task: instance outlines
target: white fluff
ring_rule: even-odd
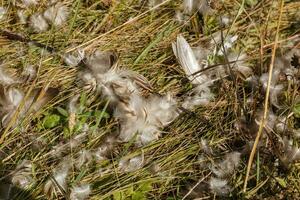
[[[182,105],[183,108],[188,109],[192,109],[196,107],[197,106],[204,106],[209,104],[214,98],[214,94],[213,94],[208,86],[209,85],[212,83],[208,82],[205,84],[199,85],[192,90],[192,95],[186,97],[183,102]]]
[[[217,178],[212,177],[211,179],[210,177],[209,184],[210,188],[212,192],[218,195],[223,196],[228,194],[231,190],[230,186],[228,186],[228,182],[225,180]]]
[[[85,184],[87,185],[83,185],[75,187],[74,187],[71,189],[70,200],[84,200],[88,199],[89,196],[91,192],[91,189],[89,184]]]
[[[92,91],[96,90],[97,86],[97,82],[95,77],[94,77],[90,71],[83,71],[79,73],[79,77],[82,81],[84,85],[83,88],[87,90],[92,90]]]
[[[247,58],[246,54],[242,53],[243,54],[231,53],[228,56],[228,61],[231,62],[235,62],[232,64],[231,65],[234,71],[237,71],[244,75],[246,78],[252,75],[253,73],[253,72],[252,68],[247,65],[245,61]]]
[[[3,20],[5,17],[7,10],[6,12],[6,8],[2,7],[0,7],[0,20]]]
[[[28,15],[27,15],[25,10],[17,10],[17,15],[19,19],[20,24],[26,24],[27,23]]]
[[[284,152],[280,155],[280,159],[283,164],[287,167],[292,163],[295,161],[300,160],[300,149],[296,146],[293,145],[293,140],[290,140],[285,137],[279,141],[282,143],[283,151]]]
[[[26,65],[23,70],[22,75],[23,76],[27,79],[25,80],[32,80],[36,77],[37,73],[36,68],[32,65]]]
[[[18,166],[17,167],[15,171],[17,171],[12,175],[12,179],[11,180],[13,184],[21,188],[25,189],[29,187],[34,182],[32,174],[32,164],[30,161],[26,160],[25,160]]]
[[[21,2],[19,3],[21,3],[23,7],[28,7],[33,6],[38,4],[38,0],[21,0]]]
[[[227,154],[226,153],[225,159],[221,162],[215,166],[212,167],[212,172],[219,178],[224,178],[232,175],[237,167],[238,167],[240,160],[241,153],[237,152],[232,152]]]
[[[128,142],[137,133],[137,138],[136,143],[139,145],[143,145],[147,144],[152,141],[157,140],[160,135],[159,129],[167,125],[173,121],[178,115],[176,101],[169,95],[158,97],[160,96],[153,95],[146,99],[143,98],[138,95],[131,95],[130,99],[128,104],[119,104],[115,112],[115,117],[121,121],[121,129],[119,137],[122,141]]]
[[[43,15],[48,22],[49,22],[56,26],[60,26],[64,24],[65,23],[67,19],[69,14],[68,7],[62,4],[63,3],[58,3],[55,5],[50,7],[45,11]]]
[[[14,114],[16,110],[20,104],[24,97],[24,93],[16,88],[11,87],[7,90],[5,90],[3,91],[4,95],[0,100],[1,108],[1,112],[2,120],[1,118],[2,126],[5,127],[6,127],[10,121]]]
[[[124,172],[132,172],[137,170],[141,168],[142,168],[143,164],[143,157],[141,156],[137,156],[135,157],[134,157],[128,160],[129,159],[124,158],[119,161],[119,169]]]
[[[85,165],[85,166],[89,165],[92,161],[93,160],[92,153],[89,151],[85,149],[84,149],[79,152],[77,157],[75,163],[76,168],[79,169],[83,166]]]
[[[128,77],[125,71],[118,70],[110,70],[103,74],[97,74],[97,80],[98,86],[100,89],[102,93],[102,95],[109,99],[112,103],[117,102],[121,100],[127,100],[131,95],[139,92],[137,85]]]
[[[224,54],[228,54],[229,51],[233,46],[237,40],[238,39],[238,35],[233,35],[235,36],[230,35],[227,35],[227,37],[225,32],[223,35],[223,43],[222,45],[222,35],[219,31],[218,33],[217,32],[213,37],[213,38],[210,43],[211,43],[212,46],[215,46],[214,53],[215,55],[224,56]]]
[[[100,51],[102,50],[96,50],[94,53],[87,57],[86,64],[93,73],[94,75],[101,74],[102,74],[108,71],[112,66],[112,64],[111,57],[114,56],[112,52]]]
[[[80,96],[79,94],[77,95],[76,95],[70,98],[69,102],[68,103],[68,111],[70,115],[72,114],[76,114],[79,106],[78,100]]]
[[[151,8],[156,6],[162,3],[164,0],[149,0],[148,2],[148,6],[151,7]]]
[[[45,19],[42,15],[43,14],[36,13],[38,14],[33,14],[30,18],[30,26],[37,32],[43,32],[48,30],[49,26],[46,20]]]
[[[195,84],[201,84],[206,82],[208,78],[205,74],[192,75],[195,73],[203,69],[203,66],[199,64],[193,51],[189,44],[187,42],[182,35],[178,35],[180,36],[177,36],[177,42],[172,44],[173,51],[175,55],[180,63],[188,78]]]
[[[67,188],[67,179],[66,181],[68,174],[69,170],[69,166],[67,163],[63,163],[61,167],[55,170],[54,174],[53,175],[53,179],[51,178],[46,182],[44,187],[44,191],[47,195],[52,196],[52,194],[56,191],[60,191],[59,187],[60,188],[62,188],[65,192]]]
[[[183,6],[184,12],[188,14],[192,14],[197,11],[204,15],[206,14],[210,14],[212,11],[212,10],[209,5],[208,6],[207,0],[184,0],[183,2]]]
[[[273,72],[270,87],[270,100],[271,104],[275,106],[280,107],[280,106],[278,103],[278,94],[279,96],[282,92],[284,88],[285,87],[281,84],[277,84],[277,82],[279,78],[280,71],[279,69],[275,69]],[[268,73],[263,73],[260,78],[260,81],[262,85],[264,90],[268,89],[267,88],[268,82],[268,77],[269,77]]]
[[[18,81],[13,78],[11,74],[10,76],[10,74],[6,72],[5,66],[2,64],[0,64],[0,83],[3,85],[10,85],[16,83],[18,83]]]

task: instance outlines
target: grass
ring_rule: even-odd
[[[76,77],[79,68],[66,66],[59,55],[72,51],[80,47],[88,53],[98,49],[112,51],[118,55],[118,61],[121,68],[131,69],[145,76],[151,84],[155,93],[164,94],[168,92],[182,99],[192,86],[186,80],[184,73],[173,55],[171,45],[179,33],[184,35],[193,46],[210,41],[213,34],[221,30],[225,33],[240,36],[234,50],[248,53],[247,62],[258,75],[268,71],[274,43],[281,49],[287,48],[287,44],[300,35],[299,9],[300,1],[286,0],[282,9],[282,17],[278,31],[279,1],[268,0],[216,1],[212,6],[216,10],[212,15],[204,16],[196,13],[184,24],[178,23],[174,17],[181,4],[179,0],[169,1],[151,10],[144,4],[136,0],[104,1],[95,1],[75,0],[66,2],[71,12],[66,25],[58,28],[54,27],[43,33],[34,33],[28,26],[19,24],[16,19],[16,10],[11,1],[0,1],[0,5],[8,7],[7,19],[0,21],[1,30],[2,28],[56,48],[58,53],[50,54],[34,46],[0,37],[0,59],[17,77],[25,64],[32,64],[38,68],[38,75],[33,81],[17,86],[29,94],[32,89],[58,88],[59,92],[42,110],[27,114],[19,125],[14,128],[18,113],[8,128],[1,130],[1,163],[0,174],[5,179],[24,159],[32,161],[34,182],[28,190],[33,199],[50,199],[43,193],[43,185],[62,158],[51,157],[49,153],[57,145],[67,141],[80,133],[83,124],[87,123],[92,129],[87,140],[77,148],[72,150],[70,156],[75,158],[76,153],[83,149],[93,150],[100,146],[108,135],[116,134],[118,127],[106,100],[84,90]],[[245,103],[247,97],[243,77],[237,76],[235,83],[226,77],[212,87],[217,97],[209,106],[198,108],[192,112],[183,113],[169,126],[164,129],[162,136],[159,140],[141,148],[137,148],[131,143],[118,145],[111,154],[110,159],[104,162],[96,162],[78,169],[73,166],[69,181],[70,186],[80,183],[89,183],[92,187],[91,199],[182,199],[189,190],[200,180],[206,184],[210,172],[209,163],[215,163],[226,154],[253,140],[253,136],[237,130],[235,124],[241,116],[241,108],[247,108],[251,112],[256,110],[255,106],[248,108]],[[300,193],[299,182],[299,164],[294,164],[288,172],[283,172],[274,167],[270,145],[267,139],[254,156],[253,163],[255,167],[248,168],[250,173],[246,190],[243,189],[249,154],[244,155],[240,166],[230,180],[233,187],[229,199],[283,198],[297,199]],[[66,113],[68,99],[77,94],[81,95],[80,105],[83,110],[76,115],[78,125],[70,132],[68,123],[69,117]],[[118,168],[118,163],[122,157],[131,158],[137,155],[143,155],[144,166],[137,171],[129,173],[121,172]],[[286,112],[290,114],[299,97],[299,85],[286,91]],[[222,198],[212,195],[208,188],[200,185],[189,195],[209,199],[217,199]],[[207,139],[209,147],[213,149],[213,156],[205,156],[201,141]],[[228,16],[232,21],[229,27],[221,27],[218,22],[221,16]],[[44,10],[48,2],[43,0],[41,5],[28,10],[29,14]],[[290,123],[295,127],[299,126],[299,118],[293,118]],[[65,199],[70,191],[66,195],[54,194],[53,199]],[[26,199],[24,192],[18,199]],[[278,32],[278,41],[274,39]],[[260,101],[264,94],[259,94]]]

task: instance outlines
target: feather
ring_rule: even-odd
[[[84,200],[88,199],[89,196],[91,192],[91,189],[89,184],[84,184],[86,185],[82,185],[74,187],[71,189],[70,200]]]
[[[0,21],[4,19],[5,19],[6,12],[7,12],[6,8],[2,7],[0,7]]]
[[[78,94],[70,98],[69,102],[68,103],[68,110],[69,114],[76,113],[77,113],[79,105],[77,104],[80,102],[78,102],[80,95]]]
[[[157,140],[160,135],[159,129],[169,124],[178,116],[177,105],[176,101],[169,95],[162,96],[152,95],[148,99],[142,98],[137,94],[135,95],[131,95],[129,100],[127,104],[122,103],[118,104],[116,109],[114,115],[119,120],[121,125],[121,129],[119,137],[121,141],[129,142],[137,133],[137,137],[136,144],[139,146],[147,144],[154,140]]]
[[[164,0],[150,0],[148,1],[148,5],[151,9],[152,8],[162,3]]]
[[[294,162],[295,161],[300,160],[300,149],[296,146],[293,145],[293,140],[286,139],[288,138],[286,137],[282,138],[284,139],[280,139],[280,141],[282,145],[282,151],[281,155],[279,155],[280,160],[285,167],[288,168],[290,164]]]
[[[96,90],[97,86],[97,82],[96,79],[90,71],[84,70],[85,71],[81,71],[78,76],[79,76],[80,79],[83,83],[83,88],[87,90],[92,90],[92,91]]]
[[[44,191],[47,196],[52,197],[55,191],[65,192],[67,188],[67,180],[66,180],[68,175],[70,166],[69,165],[67,162],[70,162],[65,160],[59,167],[54,170],[53,177],[50,177],[44,186]],[[62,190],[64,191],[61,191]]]
[[[212,167],[212,172],[219,178],[223,178],[227,177],[232,176],[235,170],[238,166],[240,162],[240,159],[241,153],[237,152],[232,152],[227,154],[226,153],[225,159],[221,162],[215,166]]]
[[[2,87],[1,86],[0,95],[1,115],[1,117],[2,127],[6,127],[11,120],[14,115],[16,111],[16,110],[23,99],[24,97],[24,93],[21,91],[15,88],[11,87],[7,89]]]
[[[48,8],[43,14],[44,18],[50,23],[56,26],[60,26],[64,24],[67,20],[69,14],[68,7],[64,5],[61,3],[57,3],[57,4]]]
[[[27,7],[34,6],[38,4],[38,0],[18,0],[20,1],[16,4],[19,6],[24,8]]]
[[[203,74],[199,75],[192,75],[199,71],[203,69],[203,66],[200,65],[197,60],[192,49],[183,36],[179,35],[178,37],[177,35],[177,42],[172,44],[173,51],[178,60],[186,74],[189,79],[195,84],[200,84],[204,83],[208,80],[207,79],[206,75]]]
[[[19,19],[20,24],[26,24],[29,16],[28,15],[25,10],[17,10],[17,15]]]
[[[182,107],[186,109],[192,109],[196,107],[197,106],[205,106],[209,104],[214,98],[214,94],[213,94],[208,86],[212,83],[211,82],[207,82],[207,83],[199,85],[192,90],[192,95],[185,98],[182,104]]]
[[[11,181],[13,184],[23,189],[27,188],[34,183],[34,180],[32,174],[32,164],[31,162],[27,160],[23,160],[21,164],[17,166],[16,170],[15,171],[12,176]]]
[[[32,80],[36,77],[37,73],[36,68],[32,65],[26,65],[23,70],[21,75],[23,76],[25,80],[29,81]]]
[[[4,64],[0,64],[0,84],[5,85],[11,85],[17,83],[19,83],[19,81],[18,81],[14,78],[13,77],[13,76],[6,71]]]
[[[113,65],[115,61],[116,57],[114,54],[114,53],[107,51],[96,50],[93,54],[87,57],[86,64],[90,70],[91,70],[94,75],[101,74],[102,74],[108,71]]]
[[[30,25],[34,30],[36,32],[43,32],[48,30],[49,26],[47,22],[43,16],[42,14],[38,13],[34,14],[30,17]]]
[[[78,153],[77,157],[75,161],[75,165],[77,169],[79,169],[83,166],[87,166],[92,162],[93,158],[92,153],[89,151],[85,149],[84,149],[79,152]]]
[[[241,73],[246,78],[252,75],[253,75],[253,70],[248,66],[247,65],[244,60],[246,60],[247,57],[246,54],[241,53],[243,54],[230,53],[228,56],[228,61],[231,62],[235,62],[232,65],[233,70]]]
[[[132,172],[142,168],[144,160],[142,156],[137,156],[129,159],[123,158],[119,161],[119,169],[124,172]]]
[[[209,182],[209,186],[212,192],[220,196],[225,196],[232,190],[230,186],[228,186],[228,181],[226,180],[221,179],[212,177],[213,178],[210,178]]]
[[[183,6],[186,13],[192,14],[193,11],[194,13],[196,6],[197,0],[184,0],[183,2]]]

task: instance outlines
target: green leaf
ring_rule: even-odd
[[[94,115],[96,118],[101,120],[101,118],[106,118],[106,119],[110,118],[110,116],[107,112],[103,111],[100,111],[98,110],[94,112]]]
[[[284,179],[277,177],[275,177],[275,179],[281,187],[286,188],[287,186],[287,184]]]
[[[123,197],[122,192],[116,191],[118,192],[114,192],[113,195],[113,199],[116,200],[122,200],[123,199],[122,195]]]
[[[146,200],[145,194],[142,192],[135,192],[132,196],[132,200]]]
[[[57,110],[62,116],[67,117],[69,116],[69,113],[64,109],[60,107],[57,107]]]
[[[296,118],[300,118],[300,104],[296,104],[294,107],[293,111]]]
[[[145,182],[139,186],[138,190],[142,192],[148,192],[152,190],[152,186],[151,182]]]
[[[49,115],[45,116],[44,121],[43,119],[43,124],[44,128],[48,128],[46,129],[52,128],[58,125],[60,122],[61,117],[60,116],[56,114],[51,114],[53,115]]]

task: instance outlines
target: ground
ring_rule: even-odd
[[[262,131],[263,136],[250,166],[246,190],[245,185],[250,154],[258,131],[258,125],[251,118],[265,109],[265,91],[261,89],[254,95],[255,99],[251,106],[247,102],[250,94],[245,75],[235,72],[216,81],[211,88],[215,96],[209,104],[180,112],[179,116],[170,124],[163,128],[160,139],[139,148],[131,142],[117,142],[107,159],[101,161],[84,159],[82,166],[76,168],[78,153],[83,150],[94,151],[109,138],[117,135],[119,127],[118,122],[113,116],[113,109],[105,99],[95,92],[84,88],[78,75],[83,69],[79,66],[68,66],[62,57],[81,48],[87,56],[97,50],[114,52],[119,68],[132,70],[144,76],[149,82],[152,88],[143,90],[145,96],[153,93],[163,95],[170,94],[181,103],[193,87],[172,51],[172,44],[179,34],[183,35],[192,47],[207,46],[216,32],[239,36],[232,48],[247,55],[245,62],[257,76],[270,71],[272,59],[284,54],[294,48],[299,48],[300,14],[300,2],[295,0],[276,1],[270,0],[236,0],[210,1],[211,12],[200,11],[186,16],[181,22],[175,17],[182,8],[182,0],[157,1],[154,8],[147,1],[129,0],[82,0],[64,1],[70,12],[67,20],[63,26],[51,26],[47,31],[36,33],[28,23],[21,24],[16,13],[22,9],[11,0],[0,1],[0,5],[8,10],[0,22],[0,60],[14,77],[19,77],[26,66],[33,65],[37,70],[37,77],[7,87],[15,87],[24,92],[26,98],[31,98],[32,91],[37,91],[33,102],[45,98],[47,102],[42,108],[28,112],[19,119],[20,112],[16,112],[7,125],[1,129],[0,147],[1,151],[1,187],[6,187],[17,173],[18,165],[24,167],[24,159],[30,163],[30,171],[20,178],[30,182],[14,199],[68,199],[73,185],[89,184],[91,188],[90,199],[196,199],[298,199],[300,194],[299,181],[299,164],[293,162],[286,166],[280,165],[279,138],[284,138],[285,134],[274,131]],[[290,116],[288,123],[291,129],[299,130],[299,72],[293,84],[289,82],[279,109],[269,106],[276,116]],[[230,152],[240,152],[241,159],[230,177],[223,178],[228,181],[229,192],[225,195],[215,194],[208,183],[214,175],[213,166],[224,159]],[[55,170],[68,155],[72,162],[65,191],[59,187],[45,193],[45,183],[55,175]],[[88,127],[88,138],[62,155],[52,155],[59,145],[66,144],[84,131],[85,123]],[[122,171],[119,167],[120,160],[124,158],[133,158],[138,155],[142,155],[143,161],[140,167],[132,172]],[[69,99],[79,94],[78,110],[75,116],[68,114]],[[43,11],[49,6],[46,0],[26,9],[28,15]],[[209,64],[226,65],[226,58],[210,57]],[[50,52],[33,44],[30,40],[53,47],[56,51]],[[4,30],[12,34],[17,34],[29,41],[6,37]],[[299,57],[295,57],[294,66],[299,68]],[[225,16],[229,21],[227,25],[220,23]],[[289,136],[293,141],[297,145],[297,137]],[[250,117],[243,122],[245,111]]]

